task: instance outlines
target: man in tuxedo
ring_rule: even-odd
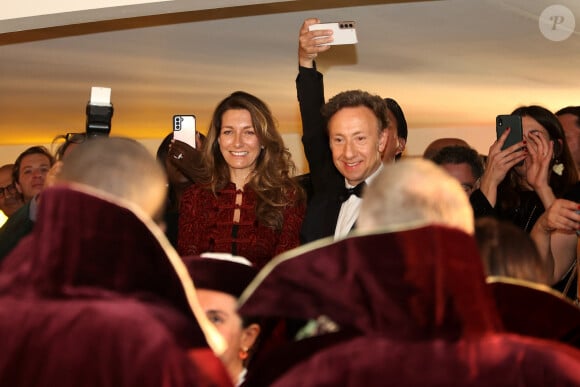
[[[301,231],[301,241],[305,243],[329,236],[339,239],[347,235],[356,223],[361,200],[359,196],[362,189],[382,167],[382,160],[393,161],[396,155],[401,153],[405,143],[398,141],[397,127],[389,124],[387,103],[381,97],[358,90],[353,90],[340,93],[325,104],[322,80],[322,75],[316,71],[314,60],[318,53],[328,50],[329,46],[322,45],[333,40],[326,30],[308,31],[308,26],[316,23],[319,19],[307,19],[302,26],[300,33],[299,56],[299,74],[296,82],[303,126],[303,134],[302,141],[310,169],[312,185],[312,193]]]

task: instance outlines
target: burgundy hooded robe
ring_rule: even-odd
[[[324,315],[339,325],[341,331],[294,342],[272,354],[269,361],[257,365],[254,374],[249,376],[247,385],[300,386],[535,386],[580,386],[580,352],[563,344],[510,334],[504,332],[489,289],[486,285],[481,261],[473,237],[460,231],[440,226],[429,226],[404,231],[351,237],[331,244],[317,243],[278,257],[262,271],[242,296],[239,313],[244,316],[274,316],[290,318],[311,319]]]
[[[23,240],[4,261],[0,271],[0,386],[9,386],[230,386],[231,382],[225,370],[210,348],[185,296],[184,288],[160,241],[135,213],[118,204],[79,190],[61,186],[43,191],[37,222],[31,234]]]

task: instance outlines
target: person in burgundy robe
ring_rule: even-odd
[[[232,386],[228,376],[209,344],[217,347],[220,342],[213,339],[217,333],[201,312],[195,300],[195,290],[184,265],[151,217],[163,205],[164,195],[156,195],[157,188],[163,190],[165,179],[162,172],[152,172],[159,167],[145,148],[127,139],[90,140],[72,151],[61,172],[70,179],[44,191],[34,230],[7,257],[0,270],[0,386]],[[112,192],[120,188],[133,192],[151,205],[149,209]],[[109,192],[99,189],[99,173],[111,173]],[[79,184],[71,172],[73,167],[87,172],[82,176],[95,185]],[[143,185],[142,189],[132,190],[127,188],[133,182],[114,180],[124,171],[127,179],[142,179],[131,188]],[[147,177],[140,173],[140,167],[149,170]],[[92,176],[91,165],[100,169]]]

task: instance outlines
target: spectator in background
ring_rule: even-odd
[[[44,189],[46,177],[50,169],[54,163],[54,158],[46,148],[42,146],[35,146],[27,149],[18,156],[14,164],[13,173],[13,179],[19,192],[21,193],[25,202],[29,202],[31,200]]]
[[[35,146],[27,149],[18,156],[15,162],[12,172],[12,177],[18,192],[22,194],[25,204],[16,211],[0,229],[0,262],[5,257],[8,252],[14,248],[20,240],[30,232],[36,219],[36,215],[41,191],[45,188],[48,174],[54,163],[54,158],[44,146]]]
[[[427,159],[431,159],[442,149],[449,146],[461,146],[470,148],[469,144],[465,140],[458,138],[440,138],[431,142],[425,149],[423,154],[423,158]]]
[[[15,248],[3,263],[0,273],[0,386],[108,386],[231,386],[228,376],[208,345],[212,344],[217,353],[223,352],[224,344],[217,331],[201,311],[192,282],[183,263],[154,222],[160,215],[166,195],[166,180],[162,170],[146,148],[131,139],[99,137],[82,144],[68,155],[54,186],[44,191],[37,222],[32,233]]]
[[[0,167],[0,209],[6,217],[9,217],[17,211],[24,204],[22,196],[18,191],[14,183],[12,176],[12,171],[15,164],[7,164]]]
[[[474,190],[479,188],[479,181],[484,169],[482,158],[475,150],[469,147],[456,145],[443,148],[432,157],[433,162],[439,165],[459,181],[464,190],[469,197]]]
[[[223,253],[206,253],[199,256],[184,257],[185,263],[194,282],[198,299],[201,307],[205,312],[208,320],[212,322],[227,342],[228,347],[221,357],[222,361],[226,367],[234,384],[238,386],[244,382],[250,360],[256,348],[261,329],[256,320],[242,319],[237,312],[237,300],[245,289],[257,274],[257,271],[246,258]]]
[[[490,148],[484,173],[481,178],[480,189],[474,191],[470,198],[476,217],[491,216],[510,221],[527,232],[531,232],[539,217],[552,206],[557,198],[563,198],[573,187],[577,180],[576,169],[566,142],[562,127],[556,116],[548,110],[540,106],[531,105],[518,108],[511,114],[522,116],[523,141],[501,150],[509,132],[505,132]],[[540,254],[545,261],[554,265],[552,284],[558,282],[568,271],[576,256],[574,243],[574,251],[539,248]],[[556,248],[557,244],[550,243],[546,245]],[[580,203],[580,197],[570,199]],[[551,239],[555,234],[551,234],[547,237]]]
[[[392,158],[391,154],[394,154],[395,160],[399,160],[402,156],[405,150],[408,134],[407,122],[403,111],[397,101],[391,98],[386,98],[384,99],[387,104],[387,115],[389,120],[389,124],[396,128],[397,136],[397,140],[392,142],[392,145],[388,146],[383,156],[383,161],[389,162]]]
[[[556,112],[556,114],[563,128],[565,135],[567,144],[569,148],[576,167],[577,174],[580,176],[580,106],[568,106]]]
[[[205,252],[220,252],[243,256],[260,268],[276,255],[299,245],[299,231],[304,216],[305,199],[303,190],[293,178],[294,164],[278,130],[273,116],[267,105],[257,97],[238,90],[222,100],[215,109],[207,136],[202,150],[203,154],[199,177],[192,176],[195,183],[184,192],[179,209],[178,251],[182,255],[198,255]],[[172,148],[170,157],[180,157]]]

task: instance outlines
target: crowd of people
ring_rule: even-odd
[[[518,107],[511,113],[522,118],[523,141],[504,147],[509,131],[498,137],[483,156],[461,138],[439,138],[427,147],[422,157],[405,157],[408,129],[404,111],[394,99],[356,89],[343,91],[326,100],[322,75],[315,66],[318,55],[331,49],[332,31],[308,29],[319,19],[306,19],[299,30],[297,93],[303,128],[302,141],[310,172],[299,177],[267,102],[244,91],[234,91],[217,104],[206,135],[197,134],[195,149],[170,135],[161,142],[156,158],[134,139],[70,133],[56,137],[60,145],[54,155],[41,145],[25,149],[12,164],[0,167],[0,209],[9,218],[0,232],[0,386],[154,386],[421,385],[500,385],[511,386],[580,385],[580,315],[577,280],[578,234],[580,230],[580,107],[567,107],[555,112],[536,105]]]

